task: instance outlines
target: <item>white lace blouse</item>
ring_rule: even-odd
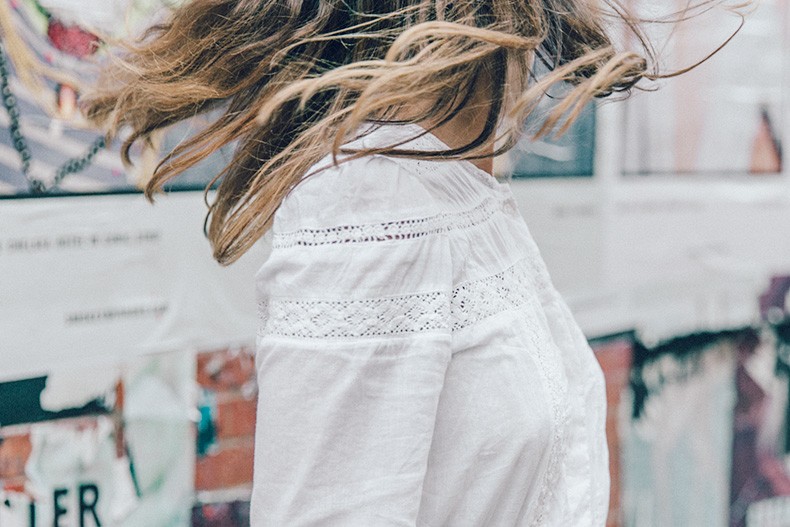
[[[603,375],[587,342],[553,283],[509,188],[467,161],[422,161],[373,156],[335,166],[305,180],[285,200],[274,218],[271,254],[257,275],[261,319],[257,342],[259,393],[251,516],[253,527],[329,526],[604,526],[609,492]],[[424,132],[421,127],[386,125],[356,141],[349,146],[383,146]],[[446,149],[434,135],[426,134],[403,147]]]

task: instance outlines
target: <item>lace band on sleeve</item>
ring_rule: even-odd
[[[262,301],[259,305],[260,328],[259,337],[268,335],[312,339],[359,338],[418,333],[439,330],[459,331],[486,318],[508,310],[517,308],[536,298],[537,290],[533,260],[522,259],[511,267],[493,276],[465,283],[454,288],[451,293],[435,292],[372,299],[338,300],[281,299]]]

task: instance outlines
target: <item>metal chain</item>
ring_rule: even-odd
[[[106,147],[105,137],[99,137],[91,144],[86,153],[81,156],[69,159],[58,168],[50,186],[46,186],[44,182],[32,176],[30,172],[32,157],[27,140],[21,131],[19,120],[20,114],[17,100],[9,87],[9,70],[4,48],[0,44],[0,98],[10,120],[9,131],[13,145],[21,160],[22,173],[27,181],[32,194],[44,194],[59,186],[64,179],[69,175],[78,173],[86,169],[92,162],[98,152]]]

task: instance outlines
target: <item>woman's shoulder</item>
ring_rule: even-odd
[[[378,155],[371,155],[355,159],[334,161],[331,156],[325,157],[308,170],[306,176],[286,195],[275,216],[274,233],[306,229],[377,224],[429,217],[442,213],[443,204],[436,193],[414,169],[410,160]]]

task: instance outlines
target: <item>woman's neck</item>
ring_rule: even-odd
[[[463,109],[450,121],[433,129],[432,133],[443,142],[452,148],[465,146],[474,140],[482,133],[488,117],[488,108],[479,106],[468,106]],[[493,174],[493,156],[494,148],[493,143],[486,147],[490,155],[486,158],[469,160],[475,165],[489,174]],[[429,123],[425,123],[423,127],[430,127]]]
[[[490,96],[492,91],[491,78],[483,72],[479,77],[474,91],[469,99],[468,103],[450,121],[434,128],[434,122],[423,122],[419,123],[423,128],[428,129],[440,140],[453,149],[462,147],[474,141],[483,131],[489,116],[491,103]],[[494,146],[492,141],[485,149],[491,155],[481,159],[469,160],[475,165],[489,174],[493,174],[493,158]]]

